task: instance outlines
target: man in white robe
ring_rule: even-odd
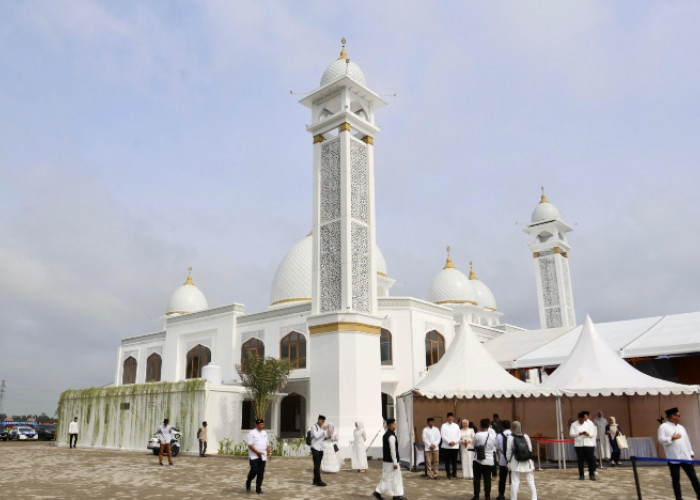
[[[392,500],[407,500],[403,497],[404,491],[402,477],[399,463],[398,442],[395,434],[396,426],[396,420],[392,418],[386,420],[387,430],[382,438],[383,446],[383,458],[382,477],[373,495],[377,499],[382,500],[382,494],[385,493],[392,496]]]

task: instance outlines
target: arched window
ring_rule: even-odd
[[[395,417],[394,410],[394,398],[390,395],[386,393],[382,392],[381,394],[382,408],[382,416],[384,420]]]
[[[187,353],[186,376],[187,379],[194,378],[200,378],[202,373],[202,368],[208,364],[211,360],[211,353],[210,349],[200,344],[198,344]]]
[[[445,350],[445,341],[443,336],[439,332],[432,330],[426,334],[425,344],[426,360],[426,367],[431,366],[439,361],[444,354]]]
[[[256,338],[251,338],[242,345],[241,350],[241,360],[248,359],[254,355],[263,358],[265,357],[264,343],[260,340]]]
[[[156,353],[152,353],[147,359],[146,374],[146,382],[157,382],[161,380],[161,373],[162,359],[160,355]]]
[[[136,380],[136,376],[137,362],[133,356],[129,356],[123,363],[123,371],[122,384],[134,384]]]
[[[280,343],[280,357],[284,359],[285,358],[295,361],[294,368],[306,368],[306,342],[303,334],[296,332],[290,332],[287,336],[283,337]]]
[[[392,350],[392,336],[391,332],[387,330],[382,328],[380,338],[380,349],[381,365],[393,365]]]

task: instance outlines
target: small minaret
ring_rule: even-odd
[[[559,211],[554,205],[549,202],[542,187],[542,193],[540,202],[532,213],[531,223],[523,230],[530,235],[529,248],[533,253],[541,328],[572,327],[576,325],[575,315],[568,257],[570,247],[567,241],[567,233],[573,229],[561,219]]]
[[[310,339],[309,373],[310,395],[310,420],[314,421],[320,412],[335,424],[344,446],[351,439],[355,421],[365,421],[371,430],[381,426],[381,367],[379,342],[382,319],[377,316],[377,279],[375,249],[374,156],[374,137],[380,130],[375,124],[375,111],[387,103],[367,87],[364,75],[358,65],[349,59],[344,42],[339,58],[327,67],[319,87],[299,102],[311,109],[311,125],[306,126],[313,138],[313,172],[314,186],[313,233],[312,314],[307,320]]]

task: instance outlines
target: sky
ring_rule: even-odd
[[[700,306],[700,140],[700,3],[692,1],[440,2],[439,7],[416,1],[357,3],[297,1],[0,1],[0,378],[8,384],[2,408],[7,414],[54,412],[63,389],[106,385],[113,381],[120,339],[160,330],[169,298],[193,266],[193,279],[212,307],[241,302],[250,313],[266,309],[274,272],[288,250],[311,230],[312,137],[305,129],[311,114],[297,102],[318,86],[324,69],[339,56],[341,37],[346,37],[348,56],[363,69],[369,87],[389,103],[376,114],[381,131],[375,138],[377,241],[396,284],[391,295],[424,298],[431,281],[444,265],[448,244],[456,267],[468,272],[470,260],[479,278],[492,289],[505,322],[528,328],[539,328],[533,261],[523,229],[540,198],[540,185],[571,227],[569,256],[577,322],[589,315],[597,322],[697,311]]]

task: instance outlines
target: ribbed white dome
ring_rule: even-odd
[[[541,201],[535,208],[532,214],[531,218],[531,222],[535,222],[552,220],[558,218],[560,214],[559,210],[552,204],[547,199],[543,192],[541,196]]]
[[[358,65],[351,60],[347,60],[346,57],[335,61],[328,66],[323,75],[321,81],[320,86],[326,85],[347,75],[354,80],[366,87],[366,80],[363,72]]]
[[[279,265],[274,278],[271,290],[270,305],[279,305],[291,302],[311,301],[313,254],[313,236],[309,234],[294,245]],[[375,254],[377,273],[387,276],[387,269],[385,259],[378,247],[375,246]]]
[[[185,314],[208,309],[208,303],[203,293],[193,283],[190,275],[188,275],[187,281],[174,292],[168,304],[166,311],[166,315],[179,314]]]
[[[428,290],[426,300],[438,304],[460,304],[467,303],[477,305],[477,299],[476,292],[468,277],[454,266],[450,257],[448,256],[446,265],[435,277],[432,281]]]

